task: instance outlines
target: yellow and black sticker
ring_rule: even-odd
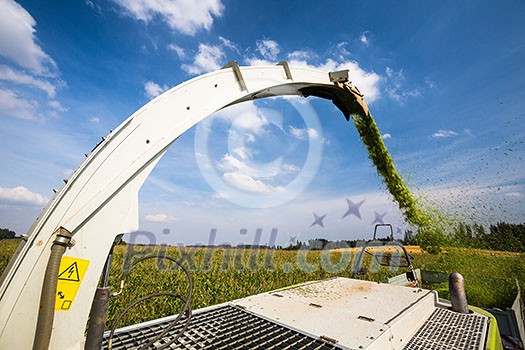
[[[63,256],[61,262],[59,270],[57,288],[57,292],[55,306],[55,310],[68,311],[71,307],[86,271],[89,264],[89,260],[65,256]]]

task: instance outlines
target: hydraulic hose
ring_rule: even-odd
[[[33,350],[47,350],[50,342],[54,319],[54,311],[59,270],[62,257],[66,249],[70,244],[72,234],[64,228],[60,227],[51,248],[51,252],[46,269],[41,294],[37,325],[33,346]]]
[[[93,300],[86,340],[84,350],[100,350],[102,347],[103,339],[108,307],[112,292],[109,287],[99,287],[96,291],[95,296]]]
[[[102,277],[101,286],[97,288],[93,301],[89,319],[89,323],[84,350],[99,350],[102,348],[103,338],[109,304],[110,299],[112,295],[111,289],[108,285],[111,265],[113,255],[114,247],[122,241],[123,234],[118,234],[115,239],[106,260]]]

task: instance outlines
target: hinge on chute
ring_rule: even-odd
[[[243,91],[248,91],[243,77],[238,64],[235,60],[233,60],[221,68],[222,69],[228,68],[232,68],[236,79],[240,86],[242,92]]]

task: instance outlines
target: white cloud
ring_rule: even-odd
[[[311,52],[298,50],[299,51],[294,51],[290,53],[287,56],[289,61],[290,60],[307,60],[313,58],[315,55],[312,53]]]
[[[239,54],[240,54],[240,52],[236,45],[233,42],[228,39],[221,36],[219,36],[219,39],[224,47],[228,48]]]
[[[425,84],[431,89],[435,88],[436,87],[436,83],[428,77],[426,77],[425,80]]]
[[[417,97],[421,95],[420,91],[417,89],[415,89],[407,91],[399,91],[399,86],[395,87],[388,87],[386,90],[388,94],[389,97],[398,102],[403,103],[410,97]]]
[[[161,19],[169,25],[173,29],[188,35],[193,35],[199,30],[203,29],[210,30],[214,21],[213,17],[221,17],[224,7],[220,0],[201,0],[197,1],[179,0],[113,0],[125,10],[126,14],[138,20],[148,23],[157,18]]]
[[[35,78],[30,75],[16,71],[6,66],[0,65],[0,80],[10,81],[11,82],[17,84],[30,86],[41,90],[47,93],[48,97],[53,98],[56,94],[56,87],[48,81],[43,80]]]
[[[56,65],[52,58],[42,50],[40,46],[35,43],[35,29],[36,23],[32,16],[20,5],[12,0],[4,0],[0,2],[0,55],[10,60],[20,66],[29,70],[38,75],[53,75],[56,69]]]
[[[68,179],[72,176],[75,171],[75,169],[64,169],[62,173],[64,178],[67,179]]]
[[[187,57],[187,53],[185,49],[175,44],[170,44],[166,47],[170,50],[175,52],[179,58],[180,59],[184,59]]]
[[[190,74],[200,74],[213,71],[218,69],[222,66],[221,62],[225,56],[225,54],[220,46],[208,45],[200,43],[198,52],[196,55],[192,64],[183,64],[181,68]]]
[[[69,110],[68,108],[62,106],[60,102],[55,100],[49,102],[49,106],[50,106],[54,109],[59,112],[65,112]]]
[[[155,82],[149,81],[147,82],[146,82],[144,86],[145,92],[145,96],[152,99],[159,95],[165,91],[168,90],[168,86],[165,85],[161,86]]]
[[[409,90],[404,89],[403,86],[405,79],[404,75],[403,70],[396,71],[390,67],[386,67],[387,82],[386,80],[387,85],[386,90],[389,97],[398,102],[403,103],[410,97],[416,97],[421,95],[420,91],[416,88]]]
[[[212,195],[212,198],[219,199],[227,199],[231,197],[229,194],[222,192],[217,192]]]
[[[227,152],[218,163],[219,170],[220,169],[227,172],[235,171],[233,172],[239,172],[251,176],[257,176],[259,175],[257,170],[251,168],[241,160],[232,155]]]
[[[272,61],[275,61],[280,51],[278,43],[276,41],[267,39],[265,40],[257,40],[256,45],[257,51],[261,54],[264,59]]]
[[[243,146],[233,149],[234,154],[226,153],[217,164],[218,169],[222,171],[222,179],[227,183],[238,190],[259,193],[274,193],[284,191],[284,187],[268,183],[265,179],[273,179],[281,174],[298,172],[300,169],[291,164],[282,164],[282,160],[265,164],[254,163],[251,159],[252,155],[252,151]]]
[[[157,213],[159,214],[154,214],[146,215],[143,219],[150,222],[165,223],[170,223],[174,222],[178,220],[178,218],[174,216],[162,213]]]
[[[39,116],[57,117],[59,112],[64,112],[68,109],[60,105],[58,101],[54,100],[57,88],[66,84],[57,78],[58,72],[56,64],[50,56],[44,52],[36,42],[35,29],[36,23],[32,16],[20,5],[12,0],[0,0],[0,55],[6,64],[0,65],[0,81],[5,82],[0,90],[0,114],[27,120],[35,120]],[[40,97],[35,97],[28,98],[27,88],[38,90],[46,94],[49,101],[42,101]],[[47,105],[52,109],[46,111],[42,110],[37,114],[39,107]],[[34,98],[41,102],[34,101]]]
[[[263,182],[243,173],[237,172],[228,172],[223,175],[223,179],[228,183],[233,186],[241,190],[258,193],[270,193],[281,192],[285,191],[285,188],[281,186],[273,186]]]
[[[308,128],[307,131],[307,135],[308,133],[309,138],[314,138],[314,139],[319,137],[319,135],[318,131],[312,128]]]
[[[360,42],[366,45],[370,44],[369,43],[369,40],[367,36],[367,32],[363,32],[363,34],[362,32],[359,38]]]
[[[32,192],[26,188],[22,186],[18,186],[13,188],[8,188],[0,187],[0,200],[9,202],[30,204],[39,205],[45,205],[49,200],[37,193]]]
[[[98,4],[90,0],[85,0],[85,5],[89,7],[100,15],[102,14],[102,7]]]
[[[95,116],[91,118],[90,117],[90,122],[94,124],[99,124],[100,122],[100,118]]]
[[[402,72],[402,71],[395,72],[391,67],[387,67],[385,71],[387,75],[388,78],[397,77],[399,81],[399,79],[404,79]]]
[[[264,59],[253,57],[249,58],[248,57],[245,61],[248,65],[253,66],[270,66],[276,64],[273,62],[271,62],[265,59]]]
[[[389,139],[393,136],[389,133],[386,133],[381,136],[383,140]]]
[[[348,44],[348,43],[344,41],[338,43],[334,46],[330,47],[329,52],[330,56],[334,58],[338,61],[343,62],[341,61],[346,61],[350,55],[350,53],[347,48]]]
[[[236,154],[242,159],[249,159],[252,157],[252,153],[248,148],[244,147],[238,147],[233,150],[233,152]]]
[[[290,133],[295,137],[299,139],[304,139],[305,137],[305,130],[301,128],[296,128],[292,126],[290,126]]]
[[[214,193],[212,196],[212,198],[217,199],[227,199],[231,197],[231,196],[225,193],[221,192],[219,193]]]
[[[302,169],[292,164],[283,164],[282,167],[283,171],[289,172],[292,173],[297,173]]]
[[[248,111],[241,114],[233,120],[233,125],[237,128],[243,129],[243,132],[250,132],[258,135],[262,134],[265,130],[265,126],[269,124],[268,120],[263,116],[259,116],[255,113],[251,111]]]
[[[296,128],[292,126],[289,127],[290,130],[290,134],[297,138],[297,139],[304,140],[308,138],[314,138],[314,139],[319,137],[319,132],[316,130],[312,128]]]
[[[437,138],[445,138],[454,137],[458,135],[458,133],[452,130],[441,130],[443,129],[439,130],[435,133],[432,136],[432,137]]]
[[[504,196],[515,198],[520,198],[525,197],[525,195],[523,193],[519,192],[509,192],[504,194],[506,195]]]
[[[38,106],[37,102],[28,100],[21,98],[13,91],[0,88],[0,114],[5,114],[17,118],[29,120],[33,120],[36,119],[36,110]]]

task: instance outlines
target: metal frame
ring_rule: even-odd
[[[421,288],[418,276],[412,264],[411,257],[404,246],[398,242],[394,241],[387,241],[385,242],[376,240],[377,228],[383,226],[389,227],[391,232],[391,236],[393,237],[393,228],[391,224],[376,224],[374,228],[373,240],[366,242],[362,248],[354,265],[353,275],[363,274],[363,270],[361,267],[362,261],[365,253],[367,253],[367,248],[377,246],[375,247],[384,246],[392,246],[400,248],[403,252],[404,256],[408,263],[408,267],[410,270],[415,280],[415,284],[416,288]]]

